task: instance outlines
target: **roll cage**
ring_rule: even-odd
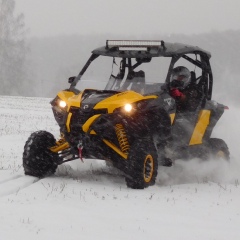
[[[159,57],[170,57],[171,59],[167,74],[165,81],[165,85],[167,89],[169,89],[170,83],[170,77],[173,69],[175,65],[180,59],[184,59],[201,69],[201,76],[193,80],[198,82],[198,86],[200,84],[206,99],[210,100],[212,96],[213,77],[211,68],[209,60],[211,56],[210,53],[198,47],[183,44],[179,43],[168,43],[163,41],[151,40],[150,41],[144,40],[106,40],[106,46],[98,48],[92,51],[92,54],[78,75],[74,77],[69,78],[70,90],[75,90],[76,85],[92,62],[93,61],[100,56],[113,57],[113,62],[115,58],[121,58],[121,62],[119,72],[116,76],[110,76],[115,79],[122,80],[125,74],[126,70],[128,70],[128,75],[131,75],[137,67],[144,63],[148,63],[151,62],[152,58]],[[105,89],[111,89],[111,84],[110,79]],[[135,63],[132,63],[134,59]],[[192,55],[196,58],[191,57]]]

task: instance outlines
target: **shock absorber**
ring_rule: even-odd
[[[122,124],[116,124],[115,127],[115,129],[118,141],[122,152],[124,152],[125,154],[129,154],[128,153],[130,146],[128,142],[127,135],[125,130]]]

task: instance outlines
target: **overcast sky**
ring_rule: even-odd
[[[35,36],[42,37],[66,34],[82,34],[97,33],[122,34],[120,35],[129,34],[139,36],[156,34],[166,34],[179,33],[190,34],[214,31],[235,30],[240,29],[240,0],[118,0],[120,1],[112,0],[16,0],[16,13],[24,13],[26,26],[30,29],[30,36]]]

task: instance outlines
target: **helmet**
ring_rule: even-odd
[[[187,87],[190,82],[191,75],[189,70],[185,67],[183,66],[179,66],[175,68],[174,68],[172,72],[170,80],[171,86],[176,88],[183,89]]]

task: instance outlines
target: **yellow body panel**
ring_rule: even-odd
[[[134,102],[146,99],[153,99],[158,97],[154,95],[150,96],[143,96],[140,94],[133,91],[126,91],[112,96],[96,104],[97,105],[93,108],[96,109],[102,109],[106,108],[108,109],[108,113],[113,113],[113,111],[117,108],[125,106],[123,105],[134,103]]]
[[[101,114],[96,114],[98,115],[95,115],[91,117],[86,121],[82,127],[82,128],[84,132],[88,132],[89,128],[91,125]]]
[[[95,135],[96,135],[96,132],[93,130],[91,130],[90,134]]]
[[[58,97],[64,101],[66,101],[67,102],[69,98],[75,95],[73,92],[69,91],[62,91],[58,92]]]
[[[175,115],[177,114],[174,113],[170,114],[171,124],[172,125],[174,121],[175,117]]]
[[[69,113],[67,119],[66,123],[67,131],[70,132],[70,122],[72,115],[72,113]]]
[[[122,107],[128,103],[130,104],[135,102],[138,101],[146,99],[153,99],[158,97],[155,95],[147,96],[143,96],[140,94],[133,91],[125,91],[107,98],[96,104],[97,105],[93,108],[96,109],[108,109],[108,113],[113,113],[113,111],[117,108]],[[76,107],[80,107],[81,104],[82,92],[76,95],[72,92],[66,91],[62,91],[57,94],[59,98],[67,103],[67,110],[68,112],[71,106]]]
[[[66,102],[67,104],[68,110],[67,108],[68,112],[71,106],[76,107],[80,107],[81,98],[82,96],[82,92],[80,92],[80,93],[76,95],[72,92],[66,91],[62,91],[58,93],[58,97],[62,100]]]
[[[210,110],[201,110],[199,114],[198,120],[193,132],[192,136],[190,140],[189,145],[202,144],[202,139],[206,130],[208,125],[209,125],[209,121],[211,112]]]

